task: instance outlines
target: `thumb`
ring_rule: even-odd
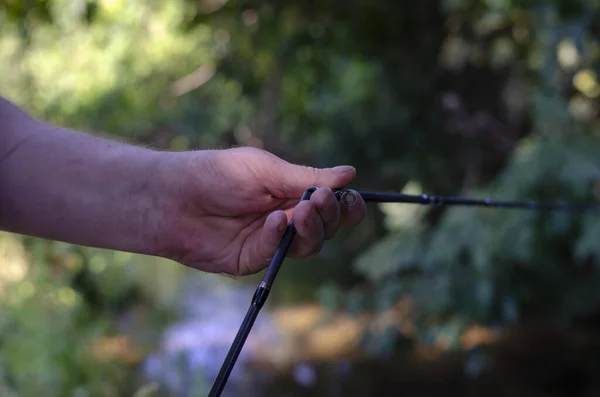
[[[354,179],[356,175],[356,171],[354,167],[347,165],[338,166],[331,168],[317,168],[306,166],[296,165],[288,163],[288,165],[282,169],[280,185],[285,195],[289,197],[299,197],[307,188],[311,186],[335,188],[341,188],[351,183]]]

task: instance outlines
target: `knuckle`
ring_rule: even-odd
[[[331,194],[324,197],[316,203],[317,208],[322,217],[326,220],[329,221],[336,219],[339,215],[340,208],[339,204],[335,198],[332,192]]]
[[[298,230],[299,228],[298,232],[302,233],[306,233],[312,229],[313,225],[313,217],[311,217],[309,213],[307,215],[300,217],[296,223]]]
[[[301,217],[301,221],[304,227],[308,230],[314,231],[319,228],[319,224],[320,218],[317,208],[312,204],[308,206],[305,216]]]
[[[320,175],[320,170],[317,168],[310,166],[303,166],[305,171],[316,181]]]

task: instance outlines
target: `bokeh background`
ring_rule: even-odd
[[[321,167],[352,163],[358,171],[355,189],[584,203],[600,197],[600,22],[597,1],[457,0],[381,1],[215,0],[0,0],[0,93],[41,119],[62,126],[166,150],[187,150],[248,145],[266,149],[289,161]],[[223,396],[594,396],[600,394],[600,215],[464,208],[447,209],[397,204],[370,206],[366,221],[328,242],[317,258],[286,261]],[[0,396],[148,396],[189,397],[206,395],[248,306],[260,275],[238,279],[204,274],[165,260],[2,233],[0,237]]]

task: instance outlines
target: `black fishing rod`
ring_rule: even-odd
[[[335,195],[347,205],[353,205],[357,200],[359,194],[365,202],[394,203],[406,203],[439,206],[478,206],[496,208],[516,208],[540,210],[549,210],[578,211],[598,208],[596,204],[588,205],[576,205],[565,203],[549,203],[530,201],[507,201],[493,200],[488,198],[478,199],[460,197],[429,195],[412,195],[393,193],[361,191],[359,192],[351,190],[338,190]]]
[[[366,202],[393,203],[405,203],[427,205],[438,207],[443,206],[478,206],[494,208],[509,208],[556,211],[579,211],[599,208],[596,204],[584,205],[575,205],[564,203],[548,203],[529,201],[507,201],[493,200],[488,198],[478,199],[459,197],[428,195],[411,195],[396,193],[358,191],[347,189],[339,189],[335,191],[336,198],[347,206],[353,206],[358,200],[359,195]],[[209,397],[217,397],[221,395],[249,333],[261,309],[266,301],[278,272],[292,243],[296,233],[295,225],[291,220],[265,273],[252,298],[250,306],[210,391]],[[311,187],[305,191],[300,200],[308,200],[317,188]]]

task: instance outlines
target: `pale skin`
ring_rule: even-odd
[[[246,275],[258,272],[268,265],[290,220],[294,222],[298,233],[288,255],[299,259],[317,255],[325,241],[332,238],[340,230],[355,226],[365,217],[366,207],[362,198],[352,207],[343,206],[336,199],[331,189],[346,187],[355,179],[354,167],[344,166],[321,169],[292,164],[268,152],[253,148],[175,152],[159,151],[105,139],[47,124],[35,119],[4,98],[0,97],[0,230],[82,245],[164,257],[205,272]],[[309,200],[298,202],[302,194],[310,185],[319,187]]]

